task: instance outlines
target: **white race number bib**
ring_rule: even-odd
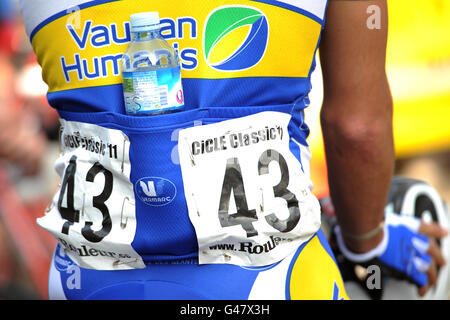
[[[188,128],[180,131],[179,140],[179,151],[185,192],[190,218],[196,232],[199,248],[199,260],[200,264],[213,263],[225,263],[246,266],[261,266],[275,263],[286,257],[312,236],[320,227],[320,205],[309,189],[309,180],[302,170],[301,164],[290,151],[288,127],[291,116],[285,113],[273,112],[263,112],[257,114],[213,124]]]
[[[130,181],[129,141],[127,136],[119,130],[109,129],[91,124],[69,121],[61,119],[61,136],[62,152],[55,165],[56,170],[62,179],[60,190],[55,195],[46,215],[37,220],[39,225],[50,232],[55,236],[70,258],[81,267],[104,270],[113,270],[139,268],[145,267],[141,258],[131,246],[136,230],[135,199],[132,185]]]

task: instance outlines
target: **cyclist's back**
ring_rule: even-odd
[[[196,5],[183,1],[44,1],[28,0],[21,3],[25,24],[49,88],[48,101],[60,113],[62,153],[55,166],[62,179],[61,190],[55,195],[50,212],[37,222],[52,233],[59,241],[52,266],[51,291],[54,297],[82,298],[200,298],[224,299],[271,298],[340,298],[346,295],[332,254],[320,230],[320,209],[310,190],[307,138],[309,130],[304,122],[303,109],[308,106],[308,94],[311,88],[310,77],[315,65],[314,60],[325,18],[326,0],[302,1],[210,1]],[[137,117],[125,115],[121,83],[120,60],[132,36],[128,20],[131,13],[157,10],[161,18],[161,33],[178,51],[181,65],[186,107],[184,111],[165,115]],[[82,284],[73,282],[78,271]]]

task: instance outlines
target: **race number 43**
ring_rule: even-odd
[[[227,162],[220,200],[219,211],[219,217],[222,228],[237,225],[241,225],[246,232],[247,237],[252,237],[258,235],[258,231],[253,227],[253,222],[258,220],[256,209],[248,209],[241,169],[238,158],[230,158]],[[269,163],[274,160],[278,163],[281,174],[281,178],[279,183],[273,187],[274,196],[286,200],[289,216],[285,219],[279,219],[276,213],[271,213],[265,217],[266,222],[275,229],[283,233],[293,230],[299,222],[301,216],[298,201],[295,195],[288,189],[289,181],[289,170],[285,159],[280,153],[274,150],[266,150],[261,155],[258,162],[258,169],[259,175],[269,174]],[[235,214],[229,214],[230,201],[232,192],[233,192],[237,210]]]
[[[60,190],[54,195],[52,204],[46,215],[38,219],[38,224],[53,234],[64,247],[72,260],[82,267],[107,270],[118,269],[140,268],[144,265],[140,257],[131,246],[136,232],[136,219],[133,186],[130,180],[131,165],[129,158],[130,141],[122,131],[85,123],[61,120],[61,136],[62,152],[55,165],[56,170],[61,178]]]
[[[195,229],[198,242],[200,263],[227,263],[245,266],[260,266],[276,262],[284,258],[320,227],[320,210],[317,201],[309,189],[309,180],[303,172],[301,164],[291,151],[291,140],[288,133],[290,114],[275,112],[263,112],[258,114],[207,125],[188,128],[180,131],[178,146],[186,200],[190,219]]]
[[[84,226],[81,231],[82,234],[86,240],[95,243],[99,242],[110,233],[112,226],[111,218],[108,207],[105,203],[108,200],[112,193],[113,187],[113,174],[102,166],[99,162],[96,162],[88,171],[85,177],[85,182],[93,184],[98,174],[103,174],[104,178],[103,189],[99,195],[93,196],[92,201],[93,207],[97,209],[102,215],[102,228],[96,232],[92,229],[93,221],[86,221]],[[61,215],[66,221],[63,225],[61,231],[64,234],[69,235],[69,227],[80,220],[80,210],[76,210],[74,206],[75,176],[77,169],[77,158],[74,154],[70,160],[65,172],[62,182],[61,189],[57,204],[58,209]],[[63,207],[63,201],[65,193],[67,206]]]

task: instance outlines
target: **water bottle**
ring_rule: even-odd
[[[177,53],[174,49],[160,34],[160,24],[158,12],[144,12],[130,15],[131,29],[133,38],[122,59],[121,65],[123,80],[123,88],[126,113],[129,115],[154,115],[180,111],[184,109],[184,98],[181,80],[181,71]]]

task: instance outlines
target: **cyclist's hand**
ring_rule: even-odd
[[[445,260],[435,239],[447,236],[447,231],[435,223],[426,223],[414,217],[404,216],[398,215],[394,213],[387,213],[385,217],[385,224],[383,230],[384,234],[383,239],[376,248],[366,253],[356,254],[350,251],[345,245],[339,226],[335,229],[338,246],[346,258],[357,263],[364,263],[376,259],[385,265],[397,271],[419,286],[419,295],[423,296],[431,286],[437,283],[437,269],[445,264]]]
[[[428,238],[429,244],[427,252],[431,258],[431,262],[429,267],[426,272],[428,279],[427,283],[419,289],[419,295],[424,296],[428,291],[430,287],[437,284],[438,270],[447,263],[444,258],[440,248],[437,243],[436,239],[440,239],[447,236],[448,232],[444,229],[437,223],[427,223],[422,221],[418,230],[419,233],[427,236]]]

